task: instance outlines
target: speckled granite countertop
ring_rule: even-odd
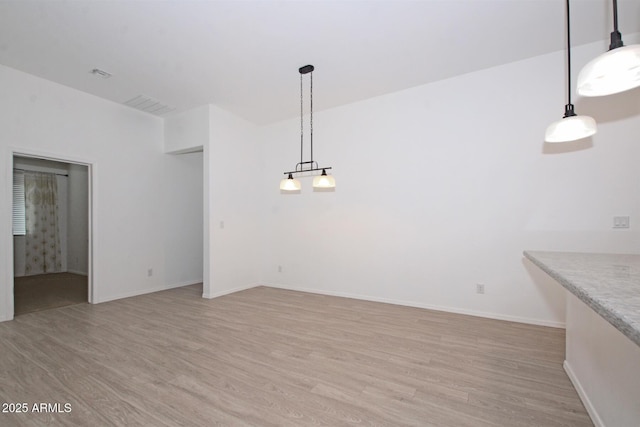
[[[580,253],[525,251],[524,256],[530,260],[562,285],[640,347],[640,255]]]

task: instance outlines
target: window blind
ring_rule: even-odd
[[[14,171],[13,174],[13,235],[26,235],[25,214],[25,203],[24,180],[24,172],[20,171]]]

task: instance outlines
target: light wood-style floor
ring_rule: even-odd
[[[29,276],[14,277],[14,312],[16,316],[28,313],[76,304],[88,303],[88,283],[86,275],[80,275],[72,273],[64,272],[62,273],[53,273]]]
[[[70,413],[0,413],[0,425],[146,426],[211,425],[248,426],[364,425],[369,426],[593,426],[562,366],[564,355],[564,330],[554,329],[356,300],[260,287],[211,300],[201,299],[201,286],[191,286],[97,305],[83,304],[28,314],[0,324],[0,402],[50,403],[71,404]]]

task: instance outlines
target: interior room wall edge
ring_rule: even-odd
[[[565,329],[565,322],[556,321],[545,319],[538,319],[476,310],[444,306],[428,304],[420,302],[389,298],[371,296],[362,294],[358,294],[320,289],[316,289],[300,287],[294,287],[285,285],[270,283],[264,283],[257,286],[262,286],[280,289],[346,298],[390,304],[458,314],[520,323]]]
[[[199,279],[177,283],[162,285],[150,288],[138,289],[133,290],[121,293],[105,295],[93,301],[97,304],[112,301],[125,298],[133,297],[167,290],[186,286],[198,284],[202,282],[200,279]]]

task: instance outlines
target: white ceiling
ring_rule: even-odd
[[[211,102],[257,124],[264,124],[299,115],[299,66],[314,64],[314,106],[316,111],[490,67],[564,49],[565,2],[561,0],[368,0],[282,1],[92,0],[58,1],[0,0],[0,63],[122,104],[138,95],[145,95],[176,108],[172,114]],[[572,0],[572,45],[607,39],[612,27],[611,0]],[[619,0],[620,29],[623,34],[640,32],[640,0]],[[113,73],[111,79],[103,79],[89,73],[94,67]]]

